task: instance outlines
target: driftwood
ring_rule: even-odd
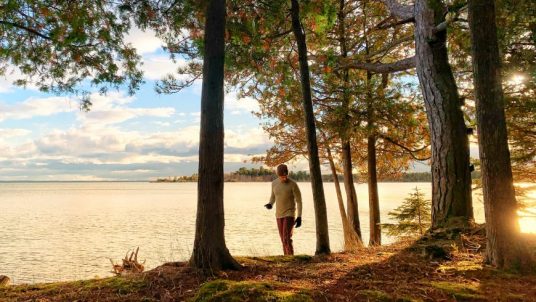
[[[113,273],[117,275],[125,275],[139,273],[143,272],[144,268],[145,260],[140,264],[137,259],[139,248],[138,246],[137,249],[129,254],[127,251],[124,259],[122,259],[122,263],[121,265],[114,263],[111,258],[110,261],[112,265]]]
[[[9,286],[11,281],[11,280],[8,276],[2,275],[0,275],[0,287]]]

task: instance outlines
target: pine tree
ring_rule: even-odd
[[[416,187],[414,193],[410,193],[401,206],[390,212],[387,214],[398,223],[394,224],[382,224],[387,229],[390,236],[410,236],[423,235],[426,230],[431,226],[431,201],[424,198],[424,194]]]

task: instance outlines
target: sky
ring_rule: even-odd
[[[0,181],[96,181],[119,180],[150,180],[158,177],[190,175],[196,172],[198,165],[198,157],[201,81],[179,93],[170,95],[158,95],[154,90],[155,82],[169,73],[173,73],[177,66],[161,48],[161,41],[152,33],[134,29],[127,38],[143,57],[144,85],[131,97],[125,90],[111,91],[106,95],[92,94],[92,110],[86,113],[79,110],[79,101],[73,97],[41,93],[31,86],[23,88],[12,85],[13,80],[17,78],[17,74],[8,74],[4,77],[0,76]],[[227,172],[234,171],[243,166],[261,166],[248,163],[252,156],[263,154],[271,145],[268,135],[264,133],[260,125],[260,120],[251,113],[259,107],[254,99],[238,99],[234,91],[225,96],[225,168]]]
[[[79,100],[72,96],[61,96],[43,93],[30,85],[24,88],[11,84],[19,77],[16,72],[0,76],[0,181],[148,181],[161,177],[191,175],[197,171],[200,115],[201,81],[197,81],[190,87],[176,94],[160,95],[154,91],[155,83],[167,74],[174,73],[181,62],[173,62],[162,48],[162,42],[150,31],[145,32],[134,28],[126,38],[142,57],[145,84],[131,97],[126,90],[110,91],[107,95],[91,94],[92,107],[90,112],[79,111]],[[236,92],[228,92],[225,97],[225,147],[224,172],[236,171],[241,167],[257,167],[262,164],[250,163],[253,156],[263,155],[272,145],[268,135],[261,128],[262,121],[251,113],[258,110],[257,102],[250,98],[238,99]],[[308,170],[308,163],[303,159],[289,164],[292,170]],[[429,166],[416,162],[411,171],[429,171]]]

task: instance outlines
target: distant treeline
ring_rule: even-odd
[[[269,169],[262,167],[256,168],[248,168],[242,167],[235,172],[227,173],[223,176],[226,182],[269,182],[277,178],[277,177],[273,169]],[[411,173],[403,173],[395,177],[384,177],[380,179],[380,181],[387,182],[431,182],[431,172],[413,172]],[[198,174],[194,174],[190,176],[173,176],[162,178],[158,178],[155,182],[196,182],[198,179]],[[290,171],[289,176],[292,180],[303,182],[310,181],[310,174],[304,171]],[[333,182],[333,176],[330,174],[322,176],[324,182]],[[479,178],[480,174],[478,170],[472,173],[472,178]],[[339,174],[339,181],[343,182],[343,176]]]

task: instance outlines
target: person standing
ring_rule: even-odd
[[[272,182],[272,190],[270,200],[265,206],[268,210],[272,209],[274,202],[276,206],[275,213],[280,237],[283,245],[284,255],[293,255],[294,253],[292,241],[292,234],[294,226],[298,229],[301,225],[302,221],[301,217],[302,213],[302,204],[301,193],[296,182],[288,177],[288,167],[283,164],[278,166],[276,171],[278,178]]]

